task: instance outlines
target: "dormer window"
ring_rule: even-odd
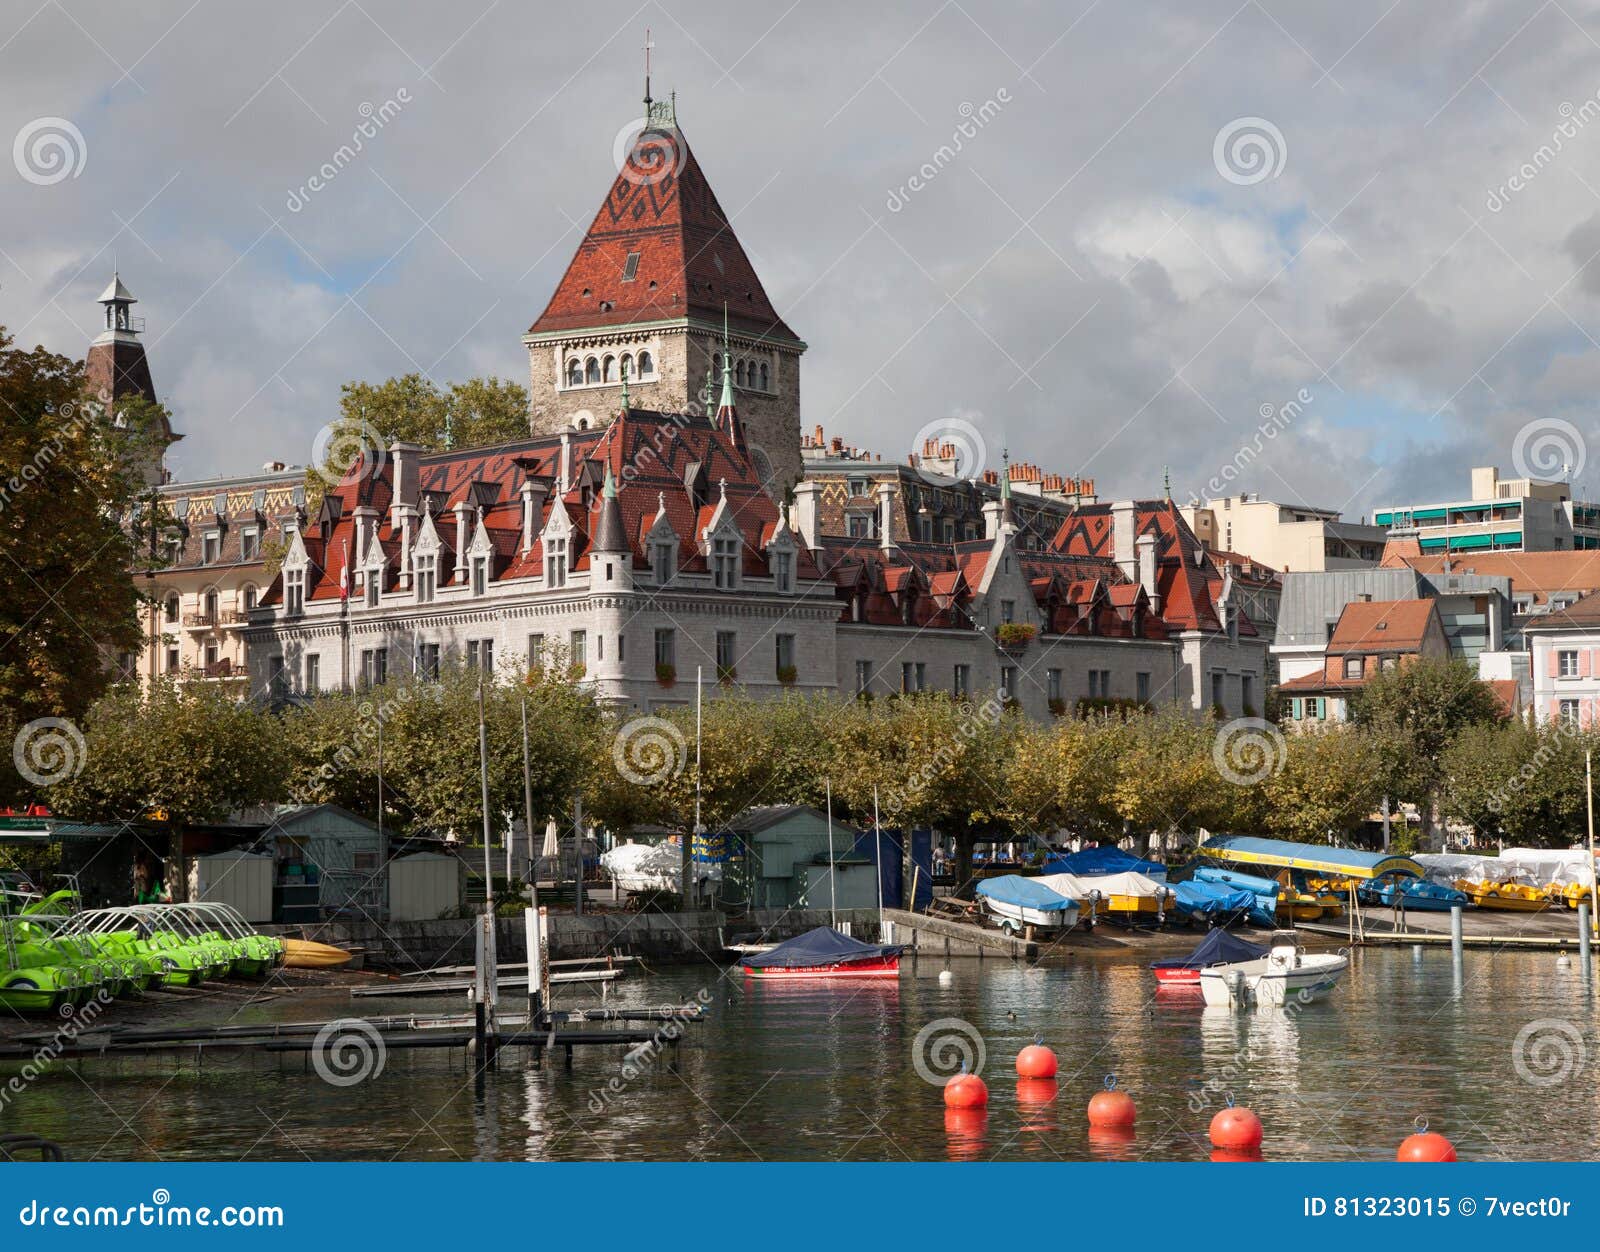
[[[778,593],[789,594],[794,590],[794,554],[786,550],[780,550],[772,553],[772,564],[775,588]]]
[[[364,583],[364,601],[366,608],[379,608],[382,578],[380,569],[372,568],[366,572]]]
[[[713,538],[711,548],[711,564],[714,586],[720,590],[736,590],[738,585],[739,539],[732,535],[720,534]]]
[[[564,587],[566,583],[568,558],[567,549],[567,541],[565,537],[547,537],[545,544],[545,580],[548,588]]]
[[[656,583],[663,586],[669,583],[675,571],[675,543],[667,539],[655,541],[652,545],[652,577]]]
[[[285,570],[285,610],[287,616],[297,617],[303,614],[305,591],[305,568]]]
[[[626,255],[621,281],[630,282],[636,280],[641,254],[637,251],[632,251]]]
[[[471,568],[471,578],[472,596],[481,597],[487,594],[489,565],[488,557],[484,554],[472,557]]]
[[[417,554],[413,558],[415,601],[420,604],[433,602],[437,581],[437,557],[432,554]]]

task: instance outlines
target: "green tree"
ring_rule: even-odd
[[[1445,751],[1443,807],[1452,818],[1470,824],[1481,838],[1505,839],[1523,846],[1566,846],[1586,833],[1584,752],[1597,746],[1595,734],[1557,725],[1531,727],[1517,720],[1496,725],[1484,724],[1465,728]]]
[[[1213,757],[1217,728],[1200,724],[1172,709],[1155,714],[1110,724],[1116,728],[1113,739],[1115,776],[1111,797],[1112,807],[1138,841],[1136,854],[1146,855],[1152,833],[1190,833],[1219,824],[1213,816],[1220,806],[1230,802]]]
[[[1322,732],[1289,736],[1282,768],[1266,777],[1262,785],[1269,830],[1283,838],[1312,843],[1340,842],[1355,831],[1381,800],[1381,763],[1374,740],[1352,727],[1331,727]]]
[[[1014,739],[1005,782],[1009,812],[1019,828],[1049,831],[1066,828],[1082,836],[1114,836],[1120,833],[1121,819],[1112,802],[1114,762],[1123,719],[1112,716],[1094,716],[1086,718],[1063,717],[1048,725],[1024,724]]]

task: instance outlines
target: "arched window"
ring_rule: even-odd
[[[640,378],[653,375],[654,371],[653,359],[650,351],[641,351],[638,356],[637,364]]]
[[[760,388],[763,392],[769,390],[769,366],[764,363],[760,365]]]
[[[603,369],[603,381],[608,382],[612,382],[616,380],[616,358],[609,355],[604,358]]]
[[[583,369],[582,364],[578,358],[573,358],[568,361],[567,372],[567,386],[577,386],[583,384]]]
[[[633,358],[631,354],[625,353],[621,358],[621,363],[622,375],[630,380],[638,378],[635,368]]]
[[[258,592],[256,587],[251,584],[242,589],[241,594],[242,608],[247,612],[255,609],[257,604]]]
[[[164,620],[168,623],[175,624],[179,621],[180,601],[178,594],[174,592],[168,595],[164,602]]]
[[[206,617],[214,625],[219,611],[220,598],[217,589],[213,588],[206,591],[203,598],[203,611]]]
[[[745,387],[745,364],[742,360],[737,363],[735,373],[735,381],[737,386],[741,388]]]
[[[585,382],[590,383],[597,383],[601,382],[600,366],[598,360],[594,357],[589,357],[586,362],[585,373]]]
[[[722,366],[720,354],[713,353],[711,360],[712,373],[714,378],[720,379]]]

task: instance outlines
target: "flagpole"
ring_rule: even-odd
[[[883,880],[881,826],[879,811],[878,787],[874,783],[873,792],[875,847],[875,858],[877,873],[877,890],[880,921],[878,941],[881,943],[885,942],[884,931],[885,927],[883,897]]]
[[[834,853],[833,830],[831,806],[831,779],[825,779],[827,812],[827,825],[829,856],[829,871],[828,876],[830,904],[830,926],[837,930],[835,881],[836,871]]]

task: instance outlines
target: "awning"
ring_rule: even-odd
[[[1387,874],[1398,874],[1417,877],[1424,876],[1423,867],[1415,860],[1406,856],[1240,835],[1213,835],[1198,847],[1198,854],[1211,859],[1242,864],[1297,869],[1360,879],[1374,878]]]

